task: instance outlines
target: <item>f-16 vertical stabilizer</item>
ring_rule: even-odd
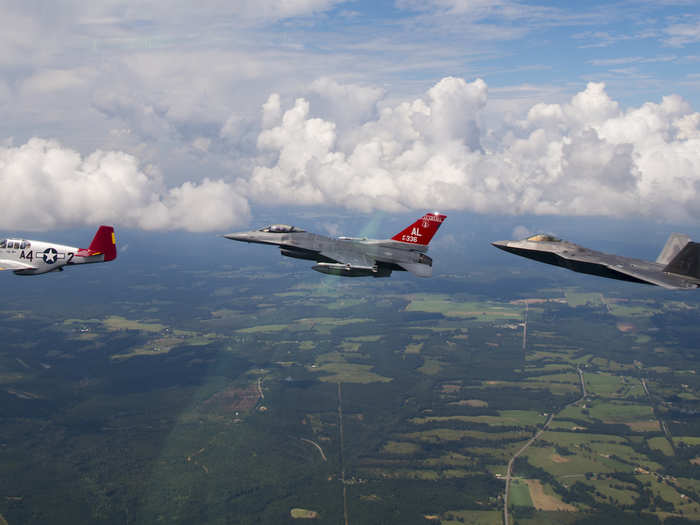
[[[663,265],[668,265],[691,239],[686,234],[672,233],[669,237],[663,249],[657,258],[656,262]]]
[[[436,213],[428,213],[406,228],[399,233],[392,237],[392,240],[415,245],[427,246],[432,238],[435,234],[446,217],[447,216]]]
[[[100,226],[93,239],[88,249],[89,255],[104,254],[104,261],[107,262],[115,259],[117,255],[116,248],[116,241],[113,227],[109,226]]]
[[[692,242],[688,242],[683,248],[662,271],[689,277],[696,279],[700,279],[700,243]]]

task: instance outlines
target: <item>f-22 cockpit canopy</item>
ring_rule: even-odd
[[[525,240],[532,242],[561,242],[561,239],[548,234],[537,234],[529,237]]]
[[[277,224],[273,225],[270,225],[266,227],[259,230],[259,231],[267,233],[287,233],[304,232],[305,230],[300,229],[293,226],[282,224]]]

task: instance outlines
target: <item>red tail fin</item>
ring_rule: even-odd
[[[435,234],[446,217],[446,215],[441,215],[436,212],[426,214],[415,222],[393,237],[392,240],[417,245],[427,246],[432,238]]]
[[[107,262],[115,259],[117,255],[116,248],[116,241],[113,226],[100,226],[89,247],[90,255],[95,255],[100,253],[104,254],[104,261]]]

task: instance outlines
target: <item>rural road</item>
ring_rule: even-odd
[[[510,485],[513,462],[533,443],[546,431],[554,417],[553,413],[548,416],[548,417],[542,429],[541,429],[522,447],[518,450],[508,462],[506,476],[506,485],[504,501],[504,521],[505,525],[509,524],[508,508]]]
[[[347,487],[345,477],[344,452],[344,432],[343,423],[342,400],[342,394],[341,383],[337,382],[338,390],[338,418],[340,454],[341,478],[343,489],[344,519],[345,525],[349,525],[347,497]]]
[[[509,519],[508,510],[510,490],[510,485],[512,474],[512,468],[515,460],[528,448],[547,430],[555,416],[566,408],[573,405],[577,404],[586,398],[586,392],[583,369],[577,367],[577,371],[580,379],[581,393],[580,398],[564,406],[559,412],[549,414],[544,426],[522,447],[512,456],[508,463],[505,479],[504,514],[504,525],[509,525]]]
[[[301,440],[302,441],[310,444],[314,446],[319,452],[323,461],[327,461],[327,458],[321,446],[317,443],[316,442],[309,439],[304,438],[300,438]]]

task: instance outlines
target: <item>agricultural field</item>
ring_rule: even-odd
[[[168,287],[136,272],[131,292],[115,289],[110,307],[89,308],[76,296],[65,313],[32,308],[0,315],[5,344],[0,351],[0,414],[4,431],[0,456],[0,513],[8,523],[342,523],[347,513],[349,523],[502,524],[507,465],[514,456],[509,511],[518,524],[604,521],[614,507],[618,524],[637,523],[639,514],[654,520],[700,520],[700,410],[698,302],[627,297],[577,288],[482,285],[462,276],[396,282],[348,280],[296,274],[283,265],[279,274],[255,268],[225,269],[215,273],[176,270]],[[179,282],[198,283],[186,290]]]

